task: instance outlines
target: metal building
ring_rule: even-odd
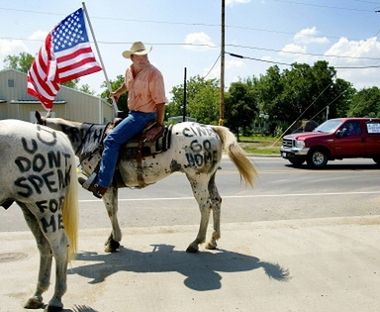
[[[95,123],[105,123],[112,120],[113,116],[113,110],[112,105],[99,97],[88,94],[62,85],[54,103],[53,112],[53,117],[59,117],[75,121]],[[26,74],[22,72],[10,69],[0,71],[0,119],[17,119],[27,121],[34,122],[34,114],[36,110],[42,111],[44,110],[40,102],[35,98],[27,94],[26,90],[27,84]]]

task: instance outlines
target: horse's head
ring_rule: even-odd
[[[35,111],[35,113],[36,123],[42,125],[47,126],[51,128],[56,128],[57,130],[61,130],[56,127],[53,125],[57,123],[53,121],[57,118],[51,118],[51,111],[49,110],[44,117],[39,111]]]
[[[105,125],[100,125],[71,121],[60,118],[49,118],[49,111],[46,116],[42,116],[40,112],[36,111],[35,116],[38,124],[46,126],[55,130],[61,131],[65,133],[68,137],[72,144],[77,156],[83,155],[83,154],[87,155],[96,150],[101,143],[104,136],[104,132],[106,127]]]
[[[50,112],[46,115],[48,117],[43,117],[39,111],[35,111],[35,116],[37,123],[38,124],[42,125],[46,125],[46,118],[49,117],[48,115]]]
[[[35,116],[37,123],[38,124],[46,126],[55,130],[61,131],[66,133],[66,128],[80,128],[81,124],[81,123],[69,121],[61,118],[53,118],[52,119],[50,110],[44,117],[39,111],[35,111]]]

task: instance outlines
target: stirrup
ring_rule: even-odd
[[[81,184],[83,188],[93,193],[94,196],[100,199],[101,199],[107,190],[107,188],[102,187],[96,183],[95,184],[96,173],[93,173],[87,180],[82,177],[80,177],[78,178],[78,182]]]
[[[87,179],[82,178],[84,177],[80,177],[79,176],[78,181],[82,186],[84,188],[88,191],[92,184],[94,184],[97,175],[94,171]]]

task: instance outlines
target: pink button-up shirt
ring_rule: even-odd
[[[125,76],[125,82],[128,92],[128,107],[130,111],[152,112],[156,112],[156,104],[166,103],[164,84],[162,75],[160,71],[149,63],[135,76],[133,75],[132,64],[127,70]]]

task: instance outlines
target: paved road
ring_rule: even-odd
[[[356,166],[346,162],[322,171],[312,171],[304,168],[298,169],[285,166],[286,162],[278,158],[254,158],[261,173],[255,189],[245,189],[239,185],[239,178],[229,162],[224,161],[218,179],[218,184],[223,197],[222,237],[218,244],[220,249],[213,251],[202,250],[197,254],[188,254],[184,251],[196,234],[199,215],[187,184],[182,175],[174,175],[158,184],[144,190],[123,190],[120,195],[121,200],[120,219],[123,226],[123,246],[117,254],[104,254],[102,244],[109,232],[108,222],[100,201],[94,200],[85,192],[80,192],[81,226],[78,258],[71,263],[68,274],[68,290],[64,298],[65,312],[204,312],[238,311],[293,312],[380,312],[379,294],[380,284],[380,213],[379,170],[367,160]],[[23,311],[22,305],[34,291],[38,265],[38,253],[30,232],[22,230],[22,219],[15,206],[8,212],[0,211],[0,312]],[[48,300],[52,294],[51,286],[44,298]],[[7,228],[19,232],[7,233]]]
[[[289,166],[286,160],[276,157],[253,157],[259,173],[256,185],[253,189],[247,188],[241,184],[239,176],[233,164],[227,159],[223,160],[222,167],[217,176],[217,184],[223,199],[222,213],[223,223],[248,222],[314,218],[372,215],[380,214],[380,171],[371,160],[348,160],[331,162],[325,170],[310,170],[305,167],[300,169]],[[122,227],[142,227],[180,225],[193,225],[199,223],[199,212],[188,182],[183,174],[177,173],[153,185],[143,189],[120,189],[119,198],[119,220]],[[80,229],[97,228],[109,228],[108,217],[101,201],[95,198],[89,193],[79,187],[80,193]],[[0,231],[26,231],[27,227],[20,210],[15,204],[7,211],[0,209]]]

